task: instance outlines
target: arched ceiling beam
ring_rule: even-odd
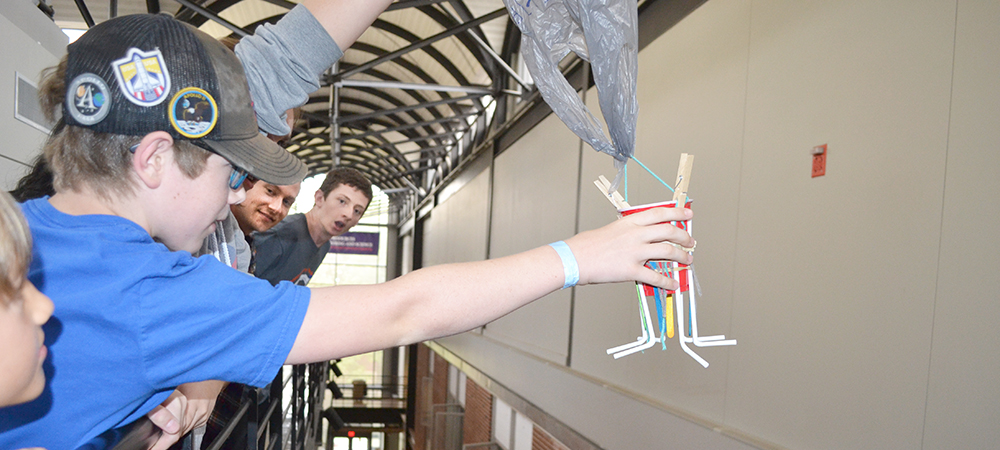
[[[469,85],[467,86],[454,86],[430,84],[424,84],[397,82],[360,80],[352,80],[348,79],[339,81],[335,84],[340,87],[366,87],[407,90],[416,91],[451,92],[471,93],[489,95],[495,94],[495,90],[488,86]]]
[[[209,18],[185,6],[179,9],[175,17],[179,20],[186,22],[198,27],[204,24]],[[216,0],[209,3],[210,0],[205,0],[200,5],[200,7],[217,15],[227,8],[243,0]]]
[[[92,27],[96,24],[84,0],[75,0],[76,5],[82,17],[88,28]],[[158,3],[157,6],[158,9]]]
[[[433,36],[414,43],[408,46],[385,55],[351,69],[335,74],[334,77],[337,80],[342,79],[354,74],[362,72],[367,69],[397,58],[415,50],[423,49],[436,42],[463,32],[468,29],[497,18],[506,15],[506,8],[500,8],[481,17],[446,30]]]
[[[399,60],[395,62],[403,67],[422,80],[429,83],[436,83],[436,81],[420,68],[406,60]],[[351,48],[375,54],[384,54],[385,50],[366,44],[358,42]],[[366,74],[382,80],[398,80],[388,74],[376,69],[369,69]],[[429,100],[418,92],[410,91],[403,92],[413,99],[418,103],[423,103]],[[317,103],[321,101],[325,104],[329,104],[329,96],[315,98],[310,98],[309,103]],[[436,108],[428,111],[436,118],[443,117]],[[374,95],[391,95],[383,91],[376,93],[372,90],[363,90]],[[462,112],[459,108],[452,106],[453,112],[458,113]],[[425,130],[427,134],[434,134],[432,129]],[[401,106],[403,102],[396,105]],[[450,127],[446,124],[442,126]]]
[[[401,107],[408,104],[385,91],[381,89],[366,87],[352,87],[341,91],[342,98],[346,97],[351,98],[350,94],[351,90],[359,91],[381,98],[397,107]],[[395,126],[403,123],[420,122],[426,120],[425,118],[415,111],[407,112],[407,114],[414,120],[410,121],[399,121],[389,126]],[[426,111],[434,118],[439,118],[444,116],[435,108],[431,108]],[[419,95],[411,96],[417,98],[420,104],[428,101]],[[435,130],[429,128],[425,130],[425,134],[434,134]],[[375,107],[372,111],[379,111]],[[416,130],[412,134],[417,136]]]
[[[489,76],[494,85],[498,86],[501,76],[494,60],[484,50],[475,39],[486,37],[478,25],[466,29],[455,35],[461,44],[473,55]],[[451,0],[449,3],[460,17],[456,18],[440,6],[436,7],[428,6],[419,9],[446,29],[451,29],[473,21],[476,19],[461,0]]]
[[[386,11],[390,11],[408,8],[412,8],[446,2],[451,0],[401,0],[390,4]]]
[[[338,124],[342,124],[354,121],[367,119],[375,117],[420,109],[425,109],[440,105],[465,101],[473,100],[481,98],[484,94],[473,94],[465,96],[452,98],[419,104],[405,106],[389,110],[384,110],[376,111],[372,113],[343,116],[337,119]]]
[[[221,17],[216,13],[202,7],[189,0],[173,0],[176,2],[198,14],[212,20],[213,21],[228,29],[241,37],[249,36],[251,33],[245,29],[236,25]]]
[[[442,54],[432,47],[425,49],[425,52],[441,65],[461,84],[470,84],[467,80],[455,66]],[[414,63],[402,58],[398,58],[392,62],[413,74],[422,81],[429,84],[438,84],[439,82]],[[377,28],[412,42],[420,38],[408,31],[388,22],[377,20],[373,26]],[[378,56],[388,54],[387,50],[371,45],[363,43],[357,43],[351,48]],[[397,80],[377,69],[371,68],[364,73],[383,80]],[[415,98],[419,97],[418,102],[427,101],[418,93],[412,91],[407,93]],[[346,64],[341,64],[342,69],[349,70],[358,66]],[[439,94],[441,98],[447,98],[449,95]]]
[[[453,116],[420,123],[403,125],[391,128],[379,130],[368,131],[359,135],[352,135],[355,136],[366,136],[382,134],[392,132],[397,132],[403,130],[426,126],[429,124],[449,122],[462,122],[462,117]]]
[[[377,97],[397,107],[393,109],[385,109],[381,106],[358,98],[342,92],[340,98],[341,104],[348,104],[362,107],[367,110],[373,111],[371,118],[382,116],[389,120],[392,123],[383,123],[384,126],[395,126],[404,123],[422,122],[421,121],[427,120],[415,110],[403,111],[412,120],[406,120],[396,115],[397,109],[407,106],[407,104],[392,96],[387,92],[375,89],[357,89]],[[340,126],[344,123],[338,120]],[[381,110],[382,114],[375,114]],[[435,116],[441,116],[438,114],[431,114]]]

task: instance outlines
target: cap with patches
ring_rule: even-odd
[[[200,30],[165,15],[140,14],[118,17],[94,26],[68,47],[66,78],[67,94],[63,107],[63,117],[68,125],[87,127],[98,132],[141,136],[154,131],[168,131],[175,139],[188,140],[221,156],[259,179],[278,185],[295,184],[303,179],[307,169],[299,159],[264,136],[259,132],[244,71],[238,58],[222,44]]]

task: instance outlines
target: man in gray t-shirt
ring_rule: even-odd
[[[371,183],[361,172],[350,168],[335,168],[328,173],[325,180],[315,194],[315,205],[308,213],[291,215],[268,231],[253,234],[256,251],[256,268],[254,275],[275,284],[286,279],[300,285],[306,285],[313,276],[330,248],[330,239],[346,232],[358,223],[372,199]]]

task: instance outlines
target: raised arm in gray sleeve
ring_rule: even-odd
[[[286,110],[306,104],[309,94],[320,88],[319,76],[343,56],[343,52],[313,15],[305,7],[298,5],[291,10],[274,25],[266,24],[258,28],[253,35],[243,38],[236,47],[235,51],[245,70],[259,126],[265,132],[279,136],[291,133],[285,118]]]

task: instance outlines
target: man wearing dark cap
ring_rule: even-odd
[[[134,15],[109,20],[91,29],[69,47],[66,60],[42,81],[43,109],[51,114],[59,106],[64,116],[43,149],[54,174],[55,195],[21,204],[35,242],[28,279],[53,301],[56,312],[45,326],[47,386],[38,400],[0,410],[0,448],[75,449],[101,433],[140,419],[167,398],[179,384],[218,379],[261,387],[271,381],[281,365],[323,361],[460,333],[487,323],[556,290],[578,284],[636,281],[675,290],[676,282],[645,267],[647,259],[693,263],[690,254],[670,244],[693,247],[691,236],[668,223],[692,218],[689,209],[656,208],[622,218],[605,227],[552,244],[494,260],[426,267],[383,284],[312,289],[284,282],[276,286],[234,271],[211,256],[191,257],[231,206],[244,198],[242,182],[248,174],[277,185],[296,183],[305,174],[302,163],[258,132],[242,67],[234,54],[206,34],[164,15]]]
[[[241,186],[248,173],[272,184],[296,184],[305,174],[305,165],[259,132],[241,64],[234,54],[210,36],[164,15],[135,15],[111,20],[94,27],[69,47],[66,59],[43,81],[47,110],[63,109],[63,121],[43,149],[54,171],[56,195],[24,203],[23,210],[31,217],[37,257],[29,275],[59,300],[60,314],[45,326],[54,372],[45,393],[35,402],[0,411],[0,449],[27,446],[74,448],[106,430],[142,417],[183,383],[219,378],[263,387],[284,362],[308,305],[309,291],[269,287],[208,258],[194,259],[179,250],[196,251],[229,208],[246,196]]]

